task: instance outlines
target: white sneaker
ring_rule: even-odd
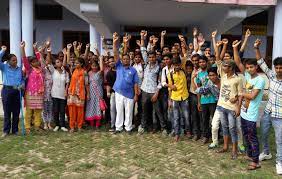
[[[55,132],[57,132],[59,130],[59,126],[57,126],[52,130]]]
[[[263,152],[259,155],[259,161],[268,160],[272,158],[272,156],[270,152],[268,155]]]
[[[276,163],[276,170],[278,175],[282,175],[282,163]]]
[[[65,132],[68,132],[68,129],[64,127],[61,127],[61,130]]]

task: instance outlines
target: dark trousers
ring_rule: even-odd
[[[66,127],[65,122],[65,114],[66,104],[66,100],[57,98],[53,98],[52,101],[53,99],[53,105],[54,115],[54,119],[56,126],[62,127]]]
[[[190,99],[191,117],[191,122],[193,123],[191,123],[193,135],[195,135],[200,136],[201,134],[200,124],[201,116],[199,111],[198,110],[197,106],[198,102],[197,95],[190,93],[190,97],[191,101]]]
[[[159,91],[158,104],[159,102],[160,113],[161,113],[163,117],[164,127],[162,127],[167,129],[167,123],[169,122],[168,115],[168,92],[167,88],[163,88]]]
[[[2,99],[4,114],[4,121],[3,132],[9,134],[11,129],[11,124],[12,126],[12,133],[14,134],[18,132],[18,128],[20,109],[20,94],[19,90],[15,89],[8,88],[4,86],[2,90]],[[11,113],[12,115],[12,122],[11,119]]]
[[[142,93],[138,96],[137,107],[137,112],[136,116],[134,116],[133,120],[134,118],[134,121],[133,122],[135,126],[139,126],[141,122],[142,116]],[[134,103],[133,112],[135,109],[135,105]],[[134,114],[134,112],[132,113]]]
[[[147,121],[150,117],[151,114],[153,117],[153,128],[157,129],[157,121],[156,116],[159,119],[161,128],[165,128],[166,126],[166,122],[165,122],[162,114],[161,113],[159,106],[160,101],[158,100],[154,103],[151,102],[151,98],[153,97],[154,93],[147,93],[143,91],[142,92],[142,107],[143,111],[142,115],[141,124],[142,128],[144,128],[148,127],[147,124],[148,121]],[[150,109],[150,104],[152,104],[153,108],[153,113]]]
[[[252,158],[252,159],[254,163],[258,163],[259,161],[259,153],[260,155],[259,148],[259,143],[257,135],[256,122],[245,120],[245,119],[241,117],[241,124],[243,136],[247,147],[247,153],[248,157]]]
[[[208,138],[211,136],[211,121],[213,117],[216,107],[217,104],[215,103],[212,103],[208,104],[203,104],[201,105],[202,111],[202,117],[201,126],[202,136]]]

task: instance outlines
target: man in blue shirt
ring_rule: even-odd
[[[0,55],[0,70],[2,71],[3,81],[2,97],[4,116],[4,120],[3,133],[2,137],[6,137],[10,132],[12,125],[12,134],[17,134],[18,132],[18,126],[20,110],[20,91],[19,91],[22,85],[23,80],[22,75],[22,64],[21,60],[18,61],[16,56],[12,54],[11,53],[8,57],[7,63],[2,63],[2,58],[6,50],[6,46],[2,46],[1,48]],[[13,115],[12,120],[11,122],[11,114]]]
[[[132,128],[133,111],[133,107],[138,98],[138,77],[137,72],[130,64],[130,60],[129,55],[126,54],[127,49],[127,44],[129,39],[124,38],[124,45],[125,43],[124,51],[122,55],[122,61],[120,59],[117,47],[118,42],[119,38],[117,33],[113,33],[113,46],[114,58],[116,62],[116,80],[113,88],[115,92],[116,106],[117,113],[116,117],[116,121],[115,125],[116,129],[115,133],[120,133],[123,129],[124,124],[126,132],[131,132]],[[125,110],[125,115],[123,114]]]
[[[258,67],[257,60],[255,59],[247,59],[245,62],[245,67],[242,63],[238,51],[238,45],[242,42],[237,40],[233,42],[234,59],[236,64],[240,70],[244,74],[246,82],[245,87],[245,93],[242,94],[241,117],[241,123],[243,135],[247,146],[247,156],[251,161],[246,169],[252,170],[256,170],[254,169],[260,168],[259,159],[259,144],[257,136],[256,126],[256,122],[258,118],[259,114],[259,107],[262,100],[265,83],[264,79],[258,75],[257,71]]]

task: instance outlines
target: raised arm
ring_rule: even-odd
[[[211,35],[212,39],[212,43],[215,51],[216,45],[216,39],[215,39],[217,34],[217,30],[213,31]]]
[[[7,49],[7,47],[6,46],[2,46],[1,48],[0,55],[0,70],[3,70],[4,68],[4,63],[2,62],[2,58],[4,55]]]
[[[199,49],[197,37],[198,33],[198,29],[196,28],[194,28],[193,31],[193,40],[194,50],[196,53]]]
[[[222,44],[223,44],[222,41],[217,41],[215,46],[214,47],[216,59],[217,62],[219,62],[223,59],[220,58],[220,54],[219,49]]]
[[[104,63],[103,59],[104,59],[102,55],[100,56],[99,57],[99,62],[100,72],[103,72],[104,70]]]
[[[123,54],[127,54],[129,45],[129,42],[131,38],[131,36],[127,34],[125,34],[124,38],[123,36],[123,41],[124,47]]]
[[[94,48],[98,57],[99,56],[101,55],[99,50],[98,47],[97,43],[94,43]]]
[[[260,39],[256,39],[255,44],[254,42],[254,46],[256,57],[256,59],[259,60],[262,58],[259,48],[261,44],[261,40]]]
[[[63,62],[63,67],[66,67],[67,65],[67,50],[65,47],[62,51],[64,55]],[[48,48],[47,51],[48,53]]]
[[[73,44],[74,49],[74,53],[77,58],[80,56],[79,52],[77,48],[77,41],[74,41]]]
[[[70,62],[70,51],[72,47],[72,44],[67,44],[67,64],[71,63]]]
[[[84,60],[88,62],[86,64],[90,63],[87,61],[88,59],[89,52],[90,48],[90,44],[86,44],[86,46],[84,54]]]
[[[241,61],[240,55],[239,57],[238,47],[241,42],[242,41],[235,40],[235,42],[234,40],[232,44],[233,50],[234,60],[237,66],[242,73],[246,72],[245,71],[245,68]]]
[[[165,44],[164,40],[166,33],[165,29],[164,31],[161,32],[161,37],[160,46],[162,50]]]
[[[220,59],[223,59],[227,50],[228,44],[228,39],[225,38],[222,40],[223,46],[220,56]]]
[[[181,56],[187,56],[187,45],[185,39],[183,35],[179,34],[178,37],[181,43],[181,54],[182,52]]]
[[[143,30],[142,30],[140,34],[141,38],[141,42],[140,46],[142,46],[140,48],[143,59],[146,64],[147,62],[147,50],[145,46],[145,40],[147,36],[147,31]]]
[[[119,38],[117,33],[115,32],[113,35],[113,49],[114,59],[116,63],[119,59],[119,55],[118,49],[117,45],[118,47],[118,42]]]
[[[240,52],[244,52],[244,50],[247,44],[248,39],[251,35],[251,32],[248,28],[245,34],[244,40],[240,49]]]

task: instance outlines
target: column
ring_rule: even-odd
[[[95,54],[94,45],[92,44],[97,43],[97,47],[101,54],[101,42],[100,44],[101,39],[100,35],[97,31],[95,27],[91,24],[90,25],[90,30],[89,28],[90,38],[90,43],[91,45],[90,50],[94,52]]]
[[[9,19],[10,37],[10,53],[11,53],[16,55],[18,59],[21,59],[20,49],[21,35],[21,0],[9,0]]]
[[[22,0],[22,40],[26,42],[26,54],[27,56],[31,56],[34,54],[33,51],[33,23],[34,19],[33,12],[33,0]]]
[[[282,39],[282,32],[281,34],[282,26],[282,0],[278,0],[275,9],[274,25],[273,40],[273,52],[272,59],[275,59],[277,57],[282,57],[282,43],[281,45]]]

